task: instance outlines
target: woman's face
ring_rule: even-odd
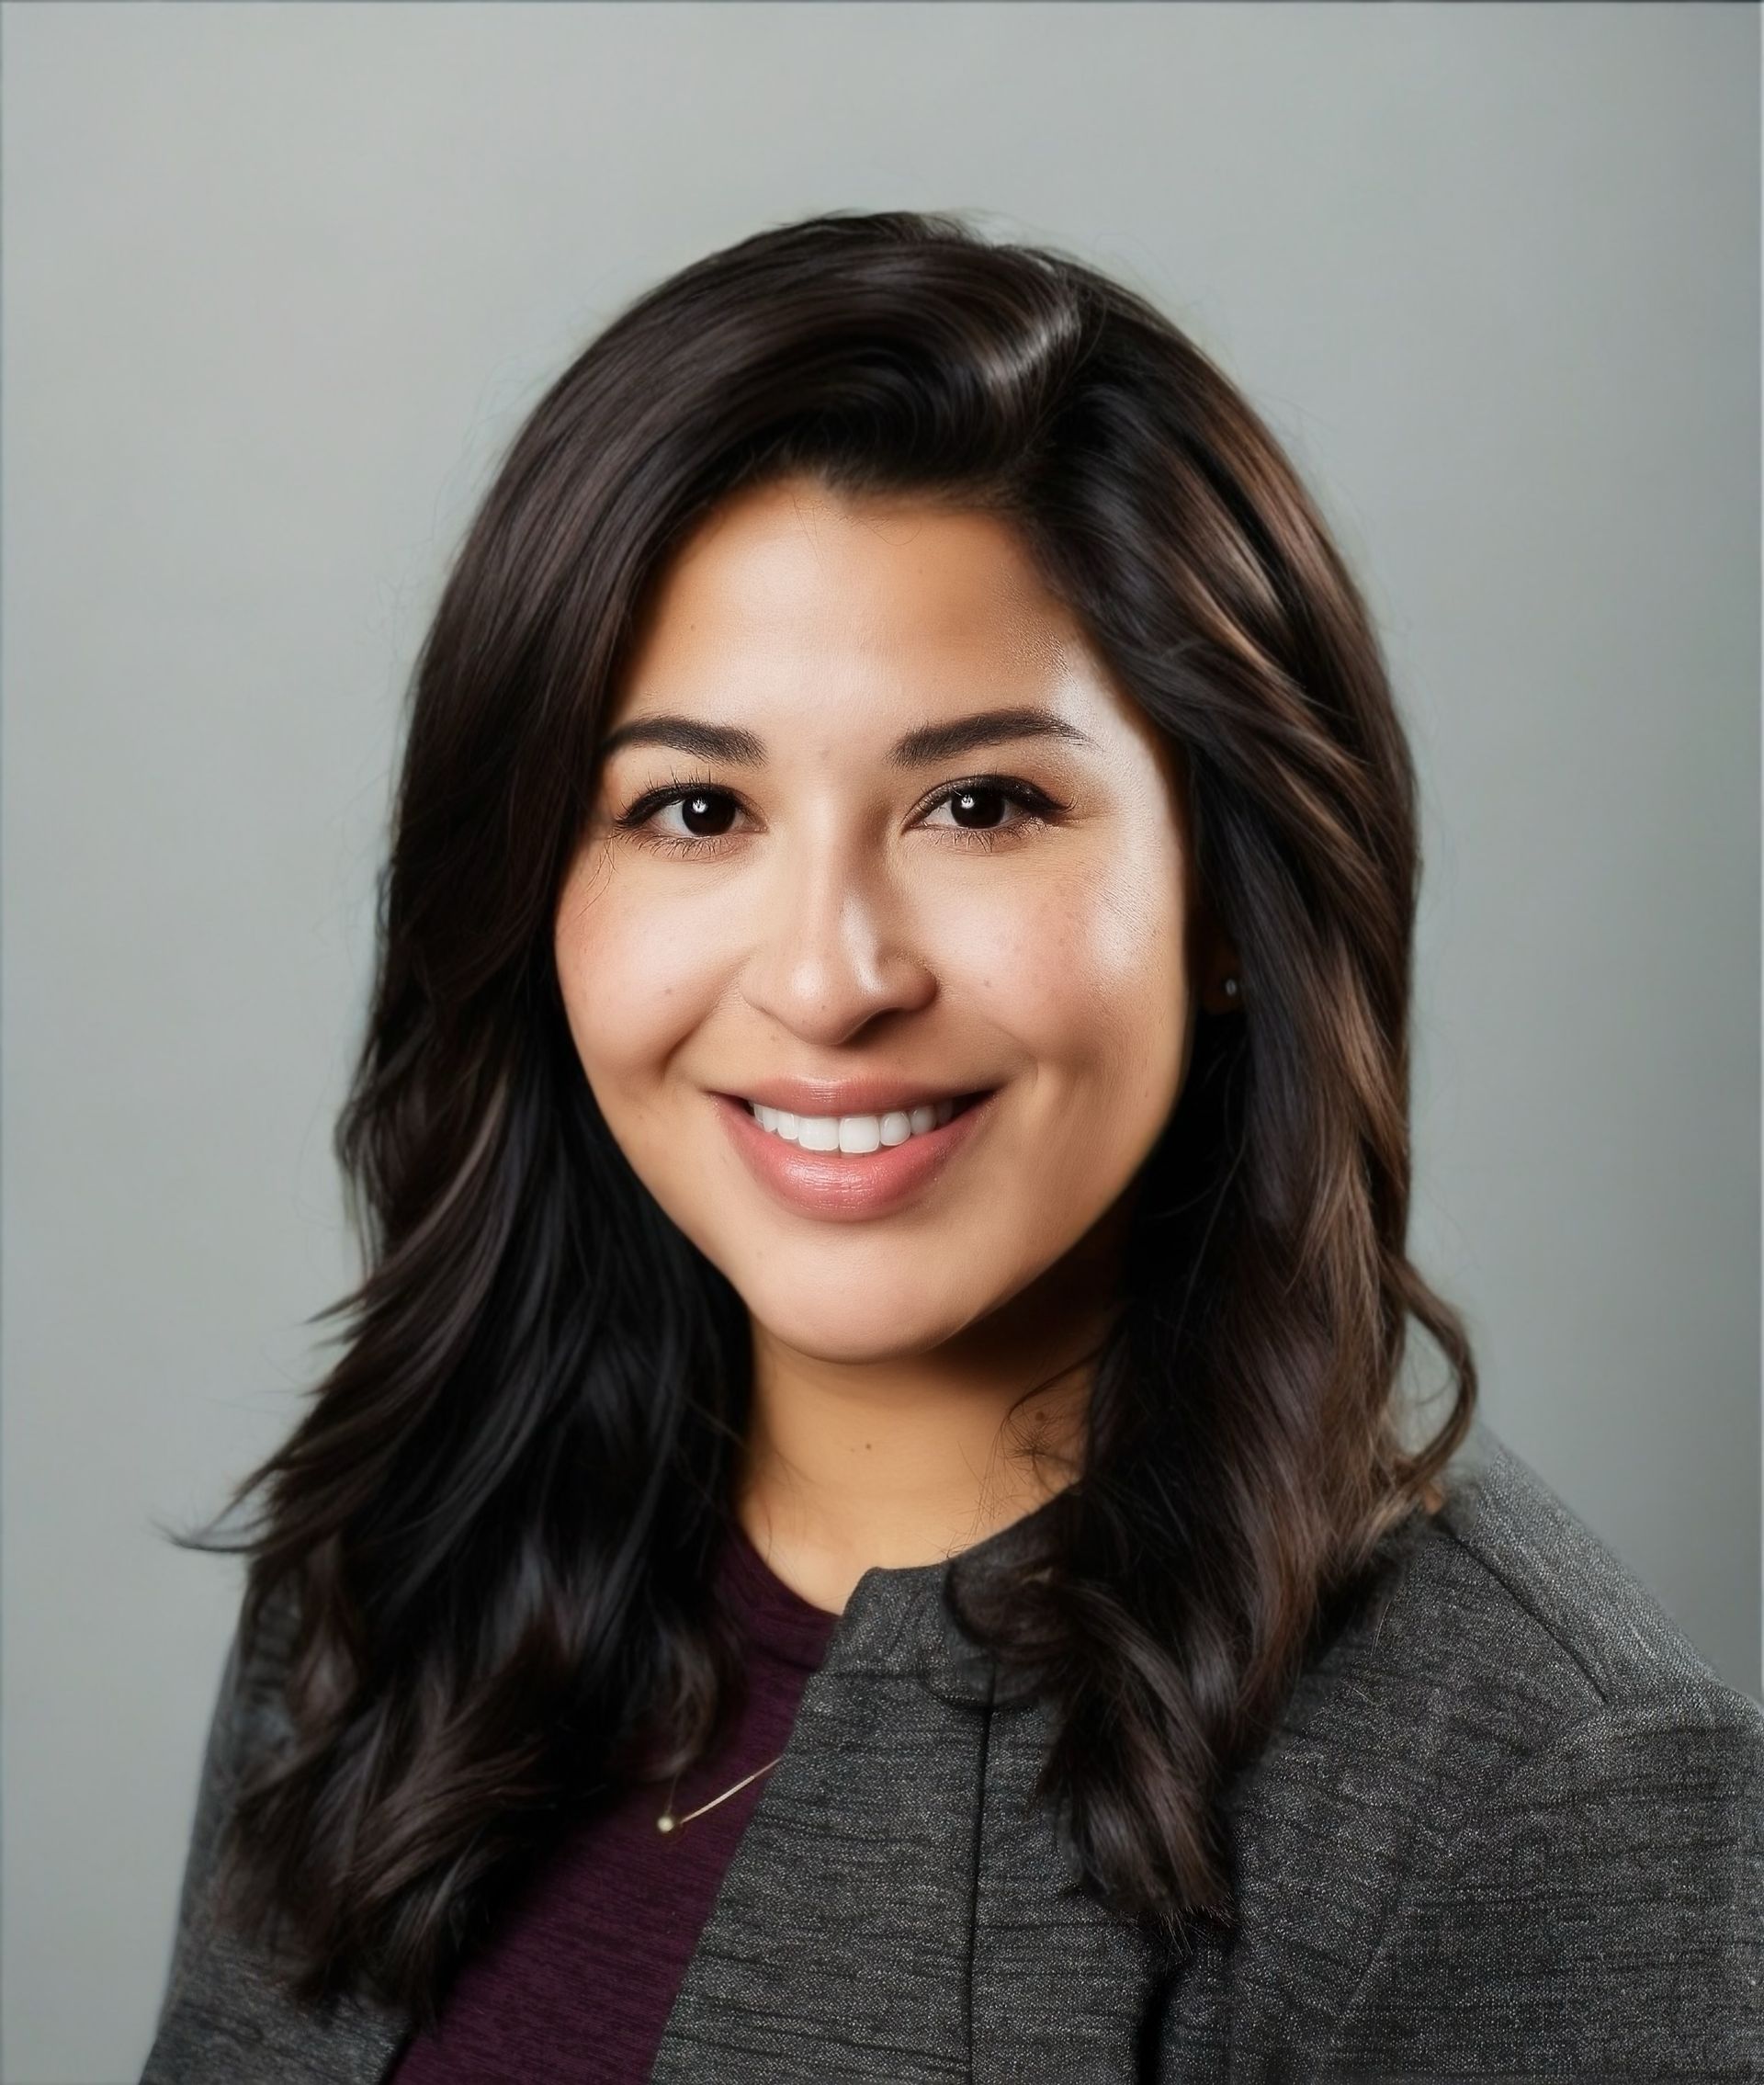
[[[1122,1200],[1176,1104],[1191,1049],[1190,874],[1171,770],[1154,731],[1114,684],[1007,523],[909,500],[850,502],[797,479],[742,493],[708,517],[662,577],[609,717],[590,829],[560,895],[554,951],[571,1031],[598,1106],[634,1170],[671,1218],[727,1276],[771,1340],[825,1361],[861,1362],[929,1352],[999,1309],[1063,1260]]]

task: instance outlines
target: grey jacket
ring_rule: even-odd
[[[943,1564],[865,1572],[849,1602],[722,1886],[672,2011],[652,2077],[661,2085],[913,2085],[931,2080],[1111,2085],[1125,2081],[1764,2077],[1764,1709],[1718,1679],[1657,1603],[1525,1464],[1480,1422],[1453,1466],[1453,1495],[1380,1592],[1305,1672],[1273,1741],[1231,1792],[1238,1928],[1165,1973],[1136,1932],[1077,1892],[1050,1826],[1026,1805],[1046,1728],[1041,1708],[994,1705],[987,1661],[943,1614]],[[399,2014],[354,2000],[324,2014],[290,2004],[260,1960],[211,1923],[205,1897],[219,1829],[241,1764],[278,1730],[274,1643],[228,1660],[203,1770],[170,1978],[142,2085],[368,2085],[385,2076],[407,2030]],[[1014,1529],[987,1538],[1008,1561]]]

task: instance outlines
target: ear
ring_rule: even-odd
[[[1231,1014],[1240,1011],[1244,996],[1240,962],[1234,944],[1219,925],[1210,907],[1203,909],[1195,937],[1194,993],[1201,1009],[1211,1014]],[[1227,981],[1236,988],[1227,991]]]

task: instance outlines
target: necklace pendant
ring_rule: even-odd
[[[677,1791],[678,1776],[669,1797],[668,1806],[656,1820],[658,1831],[665,1834],[673,1831],[677,1826],[699,1817],[715,1808],[778,1764],[784,1755],[780,1754],[707,1802],[681,1818],[672,1814],[672,1803]]]

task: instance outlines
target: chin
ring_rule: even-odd
[[[901,1297],[891,1293],[859,1295],[861,1276],[842,1281],[820,1275],[826,1295],[806,1302],[800,1285],[766,1283],[738,1288],[756,1325],[783,1346],[815,1360],[853,1365],[876,1364],[933,1351],[985,1312],[985,1302],[976,1299],[931,1301],[921,1287],[916,1295]]]

